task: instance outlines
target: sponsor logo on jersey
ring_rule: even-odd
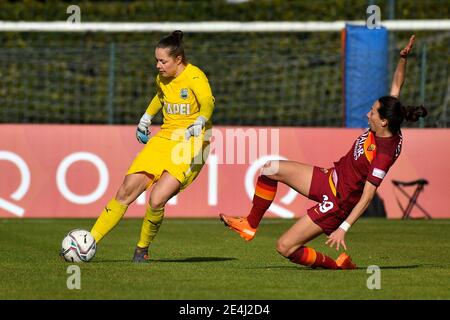
[[[167,114],[172,114],[189,115],[191,114],[190,105],[191,104],[174,104],[165,102],[164,105],[165,111],[166,109]]]
[[[184,88],[180,90],[180,97],[183,99],[187,99],[188,97],[188,89],[186,88]]]
[[[370,130],[368,130],[359,137],[357,139],[355,143],[354,152],[354,160],[357,160],[360,156],[364,154],[364,145],[367,138],[369,134]]]
[[[374,144],[370,144],[368,148],[367,147],[367,151],[374,151],[376,149],[376,145]]]

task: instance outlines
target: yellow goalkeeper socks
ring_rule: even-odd
[[[149,247],[150,243],[151,243],[158,232],[163,220],[164,216],[164,207],[157,209],[153,209],[148,205],[144,219],[141,230],[140,239],[136,246],[141,248],[145,248]]]
[[[128,205],[120,204],[114,197],[105,207],[101,214],[94,225],[91,231],[90,231],[97,243],[113,229],[119,222],[127,210]]]

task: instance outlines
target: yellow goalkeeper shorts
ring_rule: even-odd
[[[209,141],[204,141],[202,136],[184,141],[176,141],[157,136],[153,136],[147,143],[143,149],[134,160],[127,172],[127,175],[140,172],[146,172],[154,177],[153,184],[160,178],[164,171],[166,171],[178,180],[181,185],[180,190],[184,189],[193,182],[200,172],[209,154]]]

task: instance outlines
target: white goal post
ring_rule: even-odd
[[[145,23],[123,22],[85,22],[75,23],[63,21],[45,22],[11,21],[0,21],[0,32],[170,32],[177,29],[183,30],[185,32],[200,32],[204,33],[213,32],[326,32],[339,31],[344,28],[346,23],[360,25],[365,25],[366,21],[360,20],[355,21],[345,21],[323,22],[318,21],[300,22],[285,22],[281,21],[277,22],[260,21],[252,22],[214,21],[208,22],[169,22]],[[392,31],[410,31],[414,30],[427,31],[439,31],[450,30],[450,19],[444,20],[386,20],[381,22],[381,25]]]

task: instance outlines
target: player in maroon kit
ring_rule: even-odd
[[[405,120],[414,122],[428,114],[423,106],[403,106],[398,98],[405,79],[406,62],[415,40],[414,34],[408,44],[400,53],[400,59],[394,75],[390,96],[385,96],[378,99],[367,114],[369,129],[357,138],[349,152],[338,161],[334,163],[334,167],[327,169],[292,161],[270,161],[265,164],[256,185],[252,209],[247,218],[231,217],[220,213],[221,220],[231,229],[237,232],[247,241],[252,240],[263,216],[275,197],[278,182],[284,183],[303,195],[319,203],[306,211],[307,215],[303,216],[287,231],[277,241],[277,251],[292,262],[303,265],[331,269],[353,269],[357,267],[344,251],[336,260],[304,245],[324,232],[327,236],[326,244],[339,250],[341,245],[346,251],[345,234],[367,208],[383,179],[400,154],[402,145],[401,124]]]

